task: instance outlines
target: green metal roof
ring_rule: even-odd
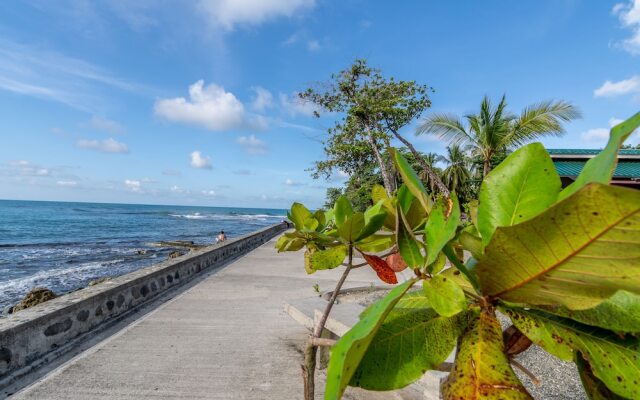
[[[554,164],[560,176],[564,176],[573,177],[577,176],[585,165],[585,161],[576,161],[554,160]],[[627,162],[619,161],[613,176],[613,178],[640,178],[640,162]]]
[[[546,149],[550,155],[596,155],[602,151],[601,149]],[[618,154],[623,155],[640,155],[640,149],[621,149]]]

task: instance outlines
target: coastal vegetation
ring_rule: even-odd
[[[479,114],[466,116],[467,125],[451,117],[434,114],[422,122],[418,132],[438,134],[451,139],[444,170],[436,169],[437,156],[420,154],[397,131],[428,108],[427,87],[383,78],[358,61],[353,68],[334,77],[335,85],[321,95],[311,89],[305,96],[329,110],[347,115],[329,133],[326,162],[316,163],[315,173],[326,174],[338,167],[351,175],[347,184],[358,185],[356,174],[367,170],[368,178],[360,183],[371,187],[369,205],[354,207],[346,195],[335,192],[336,200],[330,209],[313,211],[294,202],[288,216],[296,229],[283,235],[276,244],[278,251],[304,251],[304,269],[310,274],[344,266],[343,273],[307,343],[302,366],[306,399],[313,399],[317,346],[332,346],[324,399],[339,399],[348,385],[373,390],[393,390],[409,385],[429,370],[451,371],[441,389],[444,399],[531,399],[512,367],[528,371],[511,357],[532,342],[562,360],[575,362],[589,398],[640,398],[640,263],[640,192],[609,185],[619,150],[625,140],[640,124],[640,112],[612,129],[607,147],[587,163],[574,183],[564,188],[549,155],[541,143],[522,144],[542,136],[562,134],[562,122],[578,117],[580,113],[567,102],[548,102],[528,107],[517,117],[507,112],[504,96],[495,108],[485,97]],[[353,327],[335,343],[321,338],[324,325],[347,275],[355,268],[372,268],[383,282],[394,286],[386,296],[367,308]],[[504,339],[497,313],[509,317],[513,325]],[[409,280],[399,283],[395,273],[408,268],[413,274]],[[386,123],[385,113],[399,115],[396,125]],[[454,365],[443,363],[457,345]],[[377,82],[356,84],[363,75]],[[391,139],[405,145],[405,149],[392,148]],[[395,85],[408,90],[396,97]],[[478,191],[467,190],[476,179]],[[377,166],[382,184],[374,178]],[[406,94],[417,103],[404,101]],[[356,146],[352,157],[349,144]]]

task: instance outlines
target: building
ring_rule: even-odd
[[[596,149],[547,149],[561,178],[563,187],[567,186],[575,180],[588,160],[596,156],[602,150]],[[640,150],[634,149],[621,149],[618,154],[618,163],[613,176],[611,183],[615,185],[640,189]]]

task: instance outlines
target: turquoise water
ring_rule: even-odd
[[[282,221],[286,214],[286,210],[268,209],[140,205],[19,201],[0,200],[0,310],[8,304],[14,303],[33,287],[45,286],[60,294],[86,286],[90,280],[106,276],[121,275],[163,260],[175,249],[151,246],[154,241],[187,240],[200,244],[211,244],[219,231],[224,230],[228,238],[236,237]]]

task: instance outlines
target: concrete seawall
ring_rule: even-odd
[[[111,322],[124,318],[128,314],[161,294],[179,287],[204,271],[212,269],[254,249],[287,229],[284,222],[229,241],[222,244],[205,247],[178,258],[166,261],[113,279],[102,284],[76,291],[14,314],[0,321],[0,388],[69,351],[75,343]]]

